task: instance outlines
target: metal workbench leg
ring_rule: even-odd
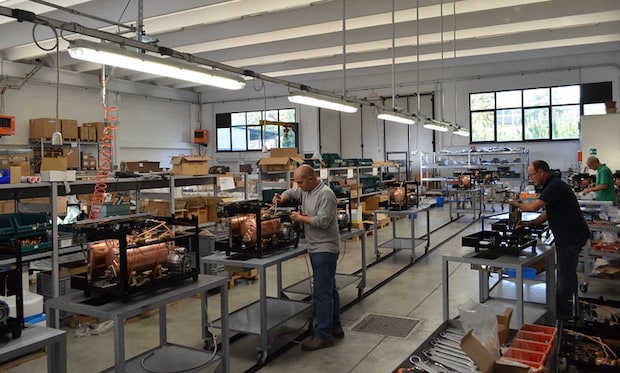
[[[396,230],[396,218],[397,217],[388,215],[390,220],[390,223],[392,227],[392,238],[394,241],[397,237]],[[395,248],[393,248],[393,252],[395,252],[398,250]]]
[[[415,221],[414,214],[410,215],[407,216],[410,220],[411,236],[411,251],[412,249],[411,258],[411,262],[413,262],[415,258],[415,246],[416,248],[415,239]],[[394,231],[395,229],[396,223],[395,225],[394,223]]]
[[[546,256],[545,261],[545,268],[546,290],[547,304],[550,311],[554,319],[556,315],[556,289],[555,266],[555,256],[553,251],[551,254]]]
[[[114,326],[114,350],[115,368],[117,371],[124,372],[125,370],[125,360],[124,337],[124,319],[123,321],[119,315],[113,318]]]
[[[277,297],[281,298],[282,296],[283,290],[282,292],[283,287],[282,282],[282,263],[278,262],[276,266],[277,272]]]
[[[374,245],[376,258],[377,262],[380,258],[380,254],[378,244],[378,222],[377,213],[375,212],[373,213],[374,221],[373,235],[374,241]]]
[[[443,293],[443,320],[448,320],[449,316],[449,275],[448,271],[449,267],[449,263],[447,259],[442,258],[442,269],[443,287],[442,285]]]
[[[427,234],[427,242],[425,248],[425,254],[427,254],[430,247],[430,239],[431,235],[430,222],[430,208],[427,208],[425,212],[426,212],[426,216]]]
[[[230,369],[229,364],[229,356],[230,352],[229,348],[229,344],[228,309],[228,284],[226,283],[220,286],[220,293],[221,315],[221,349],[222,363],[220,372],[225,373],[229,373]],[[208,295],[205,291],[203,295],[206,299]],[[203,313],[206,314],[207,310],[205,309]]]
[[[366,285],[366,236],[364,232],[360,235],[361,241],[361,279],[358,285],[358,298],[362,299],[364,289]]]
[[[48,346],[47,356],[47,360],[48,372],[59,373],[66,373],[67,369],[67,355],[66,338],[66,334],[62,334],[54,338],[54,342]]]
[[[261,359],[263,355],[266,357],[266,354],[269,348],[268,333],[267,316],[267,287],[266,270],[265,266],[259,266],[259,284],[260,292],[259,296],[260,318],[260,335],[259,348],[262,352]]]
[[[167,320],[166,305],[164,305],[159,307],[159,317],[160,339],[160,346],[162,346],[166,344],[167,340]]]
[[[482,269],[478,271],[479,283],[479,302],[482,303],[489,299],[489,272],[485,270]]]
[[[516,270],[516,294],[517,316],[517,327],[519,328],[523,325],[524,321],[524,313],[523,290],[523,267],[519,266]]]

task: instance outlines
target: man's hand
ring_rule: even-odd
[[[296,222],[305,223],[309,223],[309,217],[296,211],[294,211],[290,213],[290,217],[292,221]]]
[[[279,193],[275,193],[272,199],[272,203],[275,205],[278,205],[283,203],[285,201]]]

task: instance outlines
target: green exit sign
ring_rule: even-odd
[[[596,148],[592,148],[589,150],[589,154],[591,155],[595,155],[597,154],[597,150]]]

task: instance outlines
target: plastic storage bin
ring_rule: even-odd
[[[545,363],[548,357],[551,350],[552,344],[543,343],[529,340],[523,340],[514,338],[511,343],[510,347],[518,349],[532,351],[541,353],[546,355],[543,363]]]
[[[16,237],[27,237],[44,233],[50,224],[49,218],[45,214],[31,213],[15,213],[3,215],[12,219],[15,225]]]
[[[536,332],[532,332],[523,330],[519,330],[514,338],[520,339],[539,342],[548,344],[552,344],[554,339],[554,335],[552,335]]]
[[[504,359],[520,362],[524,364],[528,365],[536,370],[541,370],[544,366],[544,362],[546,359],[546,355],[542,353],[534,351],[529,350],[525,350],[509,347],[505,352],[503,356]]]
[[[527,267],[525,268],[524,268],[522,273],[523,279],[535,279],[537,274],[537,273],[536,269],[528,267]],[[516,269],[511,268],[507,268],[505,271],[507,276],[511,278],[515,278],[516,276]]]
[[[520,329],[520,330],[530,332],[540,333],[548,335],[551,335],[555,337],[557,334],[557,328],[548,326],[532,324],[523,324]]]

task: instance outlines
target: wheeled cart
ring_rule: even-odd
[[[415,260],[415,248],[425,242],[425,255],[430,247],[430,219],[429,215],[430,205],[421,205],[417,207],[405,210],[374,210],[374,240],[376,259],[380,260],[380,253],[379,249],[384,248],[393,249],[394,251],[403,250],[411,250],[411,261]],[[386,214],[392,221],[392,239],[380,244],[378,242],[378,214]],[[406,217],[410,219],[410,237],[399,237],[396,233],[396,228],[395,219],[401,217]],[[426,235],[419,238],[415,237],[415,218],[417,214],[424,212],[426,215],[426,222],[427,230]]]

